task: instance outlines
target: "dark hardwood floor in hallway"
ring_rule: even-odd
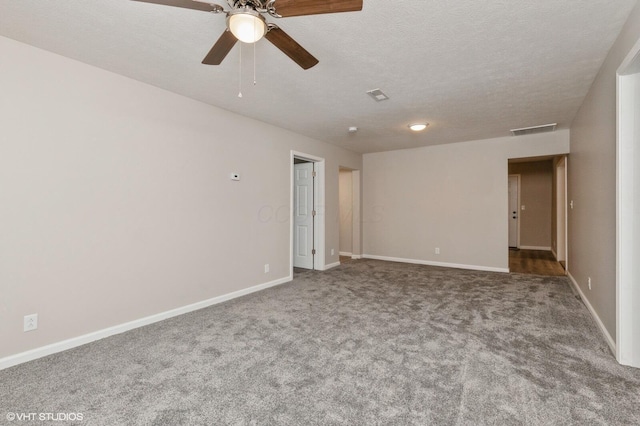
[[[509,268],[510,272],[515,273],[554,276],[565,276],[565,270],[562,264],[556,260],[551,251],[533,250],[509,249]],[[354,261],[350,256],[341,256],[339,257],[341,265],[342,264]],[[303,272],[308,270],[294,268],[294,272]]]
[[[565,271],[562,265],[556,261],[551,251],[537,250],[527,250],[509,249],[509,268],[512,273],[534,274],[539,275],[560,276],[565,275]]]

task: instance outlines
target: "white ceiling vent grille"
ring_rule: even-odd
[[[373,98],[376,102],[379,102],[384,101],[389,99],[390,98],[379,89],[373,89],[375,90],[371,90],[367,91],[367,94]]]
[[[543,125],[530,127],[515,129],[510,130],[513,136],[519,136],[533,134],[538,133],[551,132],[556,130],[557,123],[547,124]]]

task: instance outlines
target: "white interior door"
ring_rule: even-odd
[[[294,164],[294,225],[293,266],[308,269],[313,269],[314,265],[314,261],[313,257],[314,253],[314,234],[313,230],[314,220],[314,183],[313,178],[314,162]]]
[[[518,229],[519,211],[518,207],[519,203],[518,199],[519,175],[509,175],[508,180],[508,194],[509,222],[508,233],[509,247],[518,247]]]

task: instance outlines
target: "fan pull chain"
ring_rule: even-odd
[[[242,91],[241,93],[242,87],[242,44],[244,43],[238,43],[240,44],[239,51],[239,89],[238,98],[242,98]]]
[[[256,43],[253,43],[253,81],[254,87],[257,83],[256,78]],[[254,25],[255,27],[255,22]]]

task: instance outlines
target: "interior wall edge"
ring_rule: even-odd
[[[574,289],[580,296],[581,300],[587,308],[589,312],[593,318],[596,324],[604,339],[608,345],[614,357],[617,352],[615,340],[612,337],[604,325],[604,324],[598,314],[589,301],[578,284],[575,279],[569,271],[567,271],[567,275],[571,284]]]

